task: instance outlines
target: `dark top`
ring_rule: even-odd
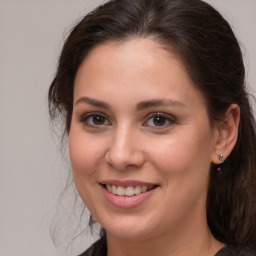
[[[227,246],[223,248],[214,255],[217,256],[256,256],[256,249],[248,248],[250,247],[245,247],[241,248],[233,246]],[[80,255],[78,256],[106,256],[107,254],[107,247],[106,240],[107,239],[103,238],[97,241],[89,248],[83,253]]]

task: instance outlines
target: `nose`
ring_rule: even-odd
[[[124,126],[117,129],[112,135],[110,145],[106,153],[105,158],[106,162],[111,166],[117,170],[126,170],[132,167],[135,168],[141,167],[144,163],[144,155],[142,150],[139,136],[138,132],[134,131],[133,129],[126,126]]]

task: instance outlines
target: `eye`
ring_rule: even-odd
[[[162,113],[152,113],[149,118],[148,118],[146,122],[143,123],[143,126],[148,126],[158,128],[165,128],[171,125],[176,123],[176,120],[172,117],[169,115]]]
[[[109,121],[103,114],[99,113],[89,113],[83,116],[82,117],[80,121],[86,125],[89,126],[95,127],[108,125],[112,124]]]

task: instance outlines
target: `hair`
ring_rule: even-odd
[[[79,66],[93,48],[108,41],[124,42],[133,38],[150,38],[179,56],[191,80],[206,99],[209,118],[212,124],[217,121],[224,121],[224,113],[231,104],[237,104],[240,108],[240,119],[237,142],[231,154],[222,165],[222,176],[220,181],[217,172],[218,165],[211,164],[209,186],[206,206],[208,225],[215,238],[227,244],[238,245],[256,245],[256,126],[246,90],[245,79],[245,70],[240,46],[228,22],[223,18],[219,12],[205,2],[198,0],[112,0],[97,8],[82,19],[72,30],[66,40],[60,56],[56,75],[49,89],[49,109],[51,118],[55,119],[59,114],[65,118],[65,133],[69,133],[73,107],[73,94],[74,80]]]

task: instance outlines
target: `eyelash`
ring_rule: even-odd
[[[106,120],[108,123],[107,125],[110,125],[111,124],[109,120],[108,122],[108,119],[103,113],[99,112],[93,112],[83,115],[81,119],[80,118],[80,122],[87,126],[92,127],[100,127],[107,124],[105,124]],[[103,119],[104,120],[104,124],[95,124],[91,123],[91,125],[88,120],[91,118],[96,118],[94,117],[99,117]],[[93,122],[93,120],[90,121]]]
[[[164,121],[164,125],[158,125],[160,126],[155,125],[150,127],[153,127],[159,129],[163,129],[173,124],[176,124],[177,122],[175,118],[167,114],[159,112],[155,112],[157,113],[151,113],[147,119],[146,122],[143,123],[143,127],[144,126],[151,126],[146,123],[150,121],[148,120],[158,117],[165,119],[162,121]],[[169,124],[166,124],[166,122],[169,122]]]
[[[169,115],[164,113],[158,112],[154,112],[156,113],[151,113],[147,118],[145,122],[143,122],[142,126],[147,126],[152,127],[158,129],[163,129],[173,124],[175,124],[177,123],[176,119]],[[92,127],[99,128],[106,125],[111,125],[111,123],[108,119],[103,113],[99,112],[92,112],[82,116],[82,117],[80,120],[80,122],[89,127]],[[148,123],[152,118],[152,122],[154,122],[153,119],[155,118],[158,117],[163,118],[163,125],[160,124],[159,126],[155,124],[156,125],[149,125]],[[96,120],[90,120],[90,118],[96,118],[94,117],[99,117],[102,119],[103,123],[102,124],[98,124],[92,123]],[[106,124],[105,122],[107,121],[108,123]],[[165,123],[169,122],[168,123],[168,124]]]

